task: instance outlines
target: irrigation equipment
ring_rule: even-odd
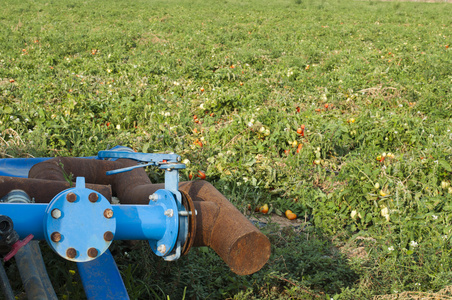
[[[63,259],[77,263],[87,299],[128,299],[127,292],[109,247],[114,240],[147,240],[153,253],[168,261],[175,260],[188,253],[191,247],[209,246],[222,258],[232,271],[240,275],[251,274],[261,269],[270,257],[270,241],[250,222],[214,187],[206,181],[200,180],[179,183],[179,170],[186,168],[178,154],[146,153],[137,153],[126,147],[119,146],[109,150],[99,152],[97,156],[84,158],[65,157],[49,158],[0,159],[0,250],[6,260],[15,257],[27,295],[29,299],[57,299],[45,269],[37,240],[45,240],[52,250]],[[165,184],[152,184],[143,167],[152,166],[165,171]],[[0,269],[1,286],[6,299],[10,299],[13,294],[2,265]],[[112,202],[113,196],[120,200],[118,205]]]

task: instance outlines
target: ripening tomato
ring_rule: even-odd
[[[199,145],[200,147],[204,147],[203,146],[202,142],[198,139],[196,139],[194,143],[195,144]]]
[[[202,171],[198,171],[198,174],[197,175],[200,179],[205,180],[206,178],[206,174]]]
[[[260,207],[260,212],[264,214],[267,214],[269,210],[268,204],[264,204],[264,205]]]
[[[297,131],[298,134],[302,134],[303,130],[300,128],[298,128]]]
[[[286,214],[286,216],[289,220],[293,220],[297,218],[297,215],[294,213],[288,213],[290,214]]]
[[[188,176],[189,180],[192,180],[193,176],[191,172]]]
[[[302,148],[302,144],[301,143],[299,144],[298,145],[296,152],[297,153],[299,153],[300,152]]]

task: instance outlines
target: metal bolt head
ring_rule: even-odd
[[[67,257],[72,259],[76,257],[77,255],[77,250],[71,247],[66,250],[66,255]]]
[[[96,193],[92,192],[94,193],[90,193],[88,197],[89,201],[93,203],[97,202],[99,198],[97,194],[98,193]]]
[[[155,194],[149,195],[149,200],[156,201],[157,201],[159,197],[158,194],[154,193]]]
[[[166,171],[171,172],[173,170],[171,168],[167,168]]]
[[[53,232],[50,237],[53,242],[58,242],[60,241],[62,237],[60,233],[58,232]]]
[[[61,211],[58,209],[53,209],[51,212],[51,216],[55,219],[59,219],[62,215]]]
[[[161,253],[163,254],[166,253],[166,246],[164,244],[160,244],[162,245],[158,246],[157,250]]]
[[[114,237],[113,233],[110,231],[106,231],[103,236],[105,241],[108,242],[112,241]]]
[[[113,216],[113,210],[108,208],[104,210],[104,217],[108,219],[112,218]]]
[[[87,252],[87,253],[89,257],[93,258],[97,257],[98,253],[98,250],[95,248],[89,248]]]
[[[173,209],[169,209],[165,211],[164,214],[165,215],[168,217],[173,217],[174,213]]]
[[[75,193],[71,192],[66,195],[66,199],[67,201],[72,203],[76,201],[77,199],[77,195]]]

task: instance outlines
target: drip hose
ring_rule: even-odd
[[[58,299],[54,291],[44,265],[38,242],[39,241],[32,241],[20,249],[15,256],[16,262],[27,296],[29,300],[58,300]]]
[[[15,300],[15,297],[12,289],[10,284],[2,262],[0,262],[0,283],[6,300]]]

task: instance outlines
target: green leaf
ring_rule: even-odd
[[[13,110],[11,107],[7,106],[6,105],[3,109],[3,112],[6,114],[10,114],[14,111]]]
[[[450,164],[445,160],[441,159],[439,159],[438,162],[443,168],[450,172],[452,172],[452,168]]]

